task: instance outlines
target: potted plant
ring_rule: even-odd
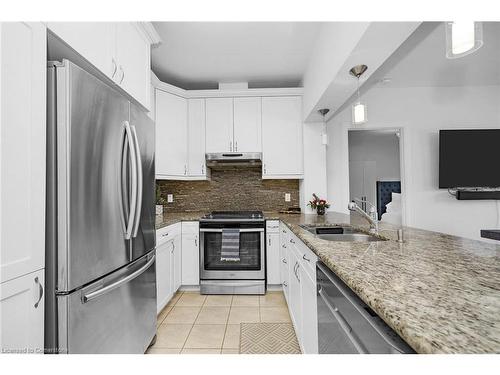
[[[324,199],[320,199],[317,195],[313,193],[313,200],[309,201],[308,206],[309,206],[313,209],[315,209],[318,215],[323,215],[325,214],[325,210],[330,207],[330,204]]]
[[[161,215],[163,212],[163,205],[167,203],[164,197],[162,197],[160,187],[158,184],[156,187],[156,215]]]

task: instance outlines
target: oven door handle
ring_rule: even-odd
[[[221,228],[200,228],[200,232],[216,233],[220,233],[224,230]],[[238,230],[242,233],[249,232],[264,232],[264,228],[242,228]]]

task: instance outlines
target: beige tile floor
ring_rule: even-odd
[[[245,295],[201,295],[197,292],[178,292],[158,316],[157,342],[146,352],[150,354],[238,354],[240,337],[240,323],[253,322],[287,323],[291,322],[283,292],[272,291],[263,296]]]

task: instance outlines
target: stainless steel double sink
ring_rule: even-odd
[[[357,230],[351,227],[343,226],[326,226],[304,225],[300,225],[300,227],[308,231],[320,239],[330,241],[353,242],[367,242],[386,241],[386,239]]]

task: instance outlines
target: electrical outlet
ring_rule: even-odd
[[[167,197],[167,202],[169,203],[173,203],[173,194],[168,194]]]
[[[285,193],[285,202],[290,202],[291,200],[291,194],[289,193]]]

